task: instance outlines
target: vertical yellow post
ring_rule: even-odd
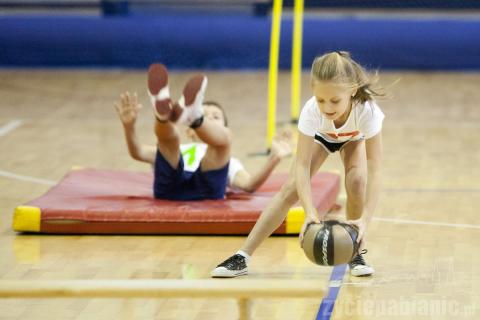
[[[273,138],[275,136],[276,118],[276,108],[277,90],[278,68],[279,51],[282,8],[283,0],[274,0],[273,5],[271,31],[270,48],[269,65],[268,100],[267,129],[267,148],[270,149]]]
[[[301,99],[301,81],[302,59],[303,18],[304,2],[303,0],[295,0],[294,3],[293,34],[292,41],[292,59],[291,98],[291,119],[293,123],[298,122]]]

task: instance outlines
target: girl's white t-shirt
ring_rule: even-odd
[[[315,97],[311,97],[305,104],[300,115],[298,126],[299,131],[308,136],[314,137],[317,134],[327,141],[333,143],[337,143],[354,140],[358,140],[363,138],[368,139],[381,132],[384,115],[382,111],[374,101],[368,101],[362,104],[358,104],[353,107],[347,120],[341,128],[336,128],[333,121],[324,117],[319,108]]]
[[[195,172],[200,165],[201,161],[205,155],[207,150],[207,145],[203,143],[190,143],[186,144],[181,144],[180,147],[181,152],[184,163],[184,170],[190,172]],[[231,188],[235,176],[240,170],[244,170],[242,163],[237,159],[232,157],[230,160],[228,174],[227,185]]]

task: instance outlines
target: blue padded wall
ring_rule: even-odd
[[[99,17],[77,16],[0,16],[0,66],[7,67],[112,67],[144,68],[154,61],[160,61],[173,68],[230,69],[255,69],[268,67],[270,18],[238,14],[197,15],[186,13],[156,16]],[[356,18],[347,16],[334,18],[316,17],[307,17],[304,22],[303,61],[307,69],[315,55],[331,50],[348,50],[362,63],[372,68],[393,69],[442,70],[480,70],[480,19],[450,19]],[[280,68],[289,68],[291,56],[291,20],[284,18],[282,25]]]

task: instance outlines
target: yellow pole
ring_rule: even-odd
[[[293,123],[298,122],[301,99],[301,81],[302,59],[302,42],[304,1],[302,0],[295,0],[294,3],[293,34],[292,41],[292,68],[291,91],[291,119]]]
[[[269,63],[268,98],[267,130],[267,148],[270,149],[273,138],[275,136],[276,116],[277,81],[278,77],[278,64],[279,54],[280,32],[282,9],[282,0],[274,0],[273,3],[272,22],[271,29],[270,50]]]

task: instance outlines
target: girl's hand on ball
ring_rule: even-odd
[[[306,231],[309,225],[315,223],[320,223],[318,217],[312,217],[309,215],[307,215],[301,229],[299,236],[300,246],[303,247],[303,244],[304,234]]]
[[[364,220],[361,217],[360,219],[354,220],[349,220],[346,222],[357,227],[358,228],[358,232],[357,243],[359,243],[361,248],[362,244],[362,241],[364,237],[366,228],[366,224]]]

